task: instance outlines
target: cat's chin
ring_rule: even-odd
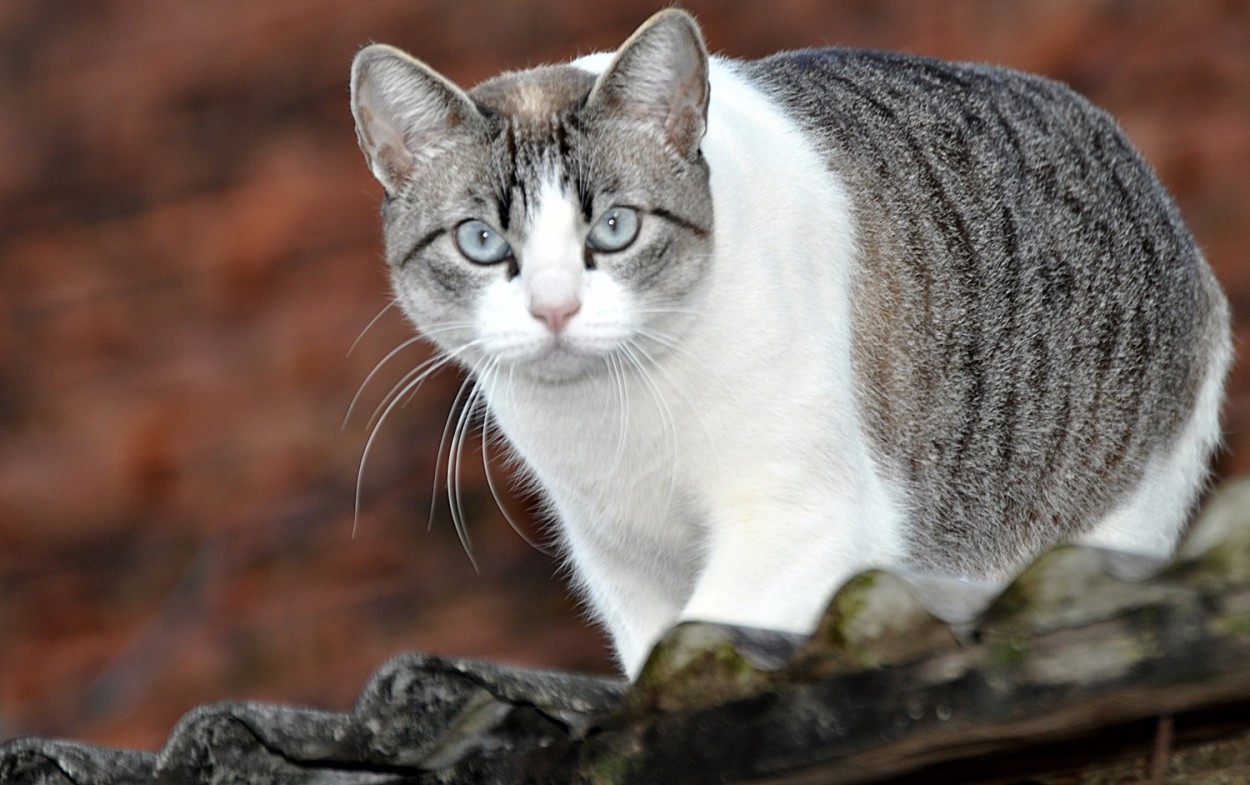
[[[538,383],[557,385],[575,382],[592,375],[608,372],[608,363],[600,353],[577,350],[563,345],[555,345],[545,350],[539,355],[514,364],[516,372]]]

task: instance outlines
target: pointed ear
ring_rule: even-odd
[[[460,88],[421,62],[393,47],[375,44],[362,49],[354,59],[351,78],[351,103],[359,144],[375,176],[389,193],[395,193],[411,180],[415,164],[438,154],[447,148],[456,136],[475,126],[480,116],[472,102]]]
[[[690,15],[678,9],[669,9],[655,14],[624,43],[607,69],[598,79],[588,99],[588,105],[598,104],[606,110],[624,114],[642,121],[653,128],[662,140],[683,157],[692,158],[696,155],[705,130],[709,96],[708,73],[708,54],[698,25]]]

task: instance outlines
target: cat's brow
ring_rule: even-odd
[[[448,231],[446,228],[440,228],[430,232],[417,241],[409,251],[404,256],[397,265],[401,268],[405,266],[433,242]]]
[[[701,238],[707,237],[711,234],[711,230],[664,208],[652,208],[648,212],[653,215],[679,226],[691,232]]]

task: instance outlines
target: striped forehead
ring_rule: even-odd
[[[474,88],[471,95],[493,120],[496,129],[495,144],[499,180],[497,185],[501,216],[506,224],[531,221],[540,199],[539,191],[547,185],[557,184],[571,194],[581,188],[580,166],[570,159],[570,136],[577,132],[569,126],[593,84],[594,76],[569,66],[548,66],[496,77]]]
[[[501,154],[495,192],[500,217],[505,231],[514,230],[529,231],[544,210],[563,209],[563,205],[573,206],[585,213],[589,212],[589,195],[582,177],[572,174],[569,164],[577,165],[567,160],[563,151],[547,145],[521,146]]]
[[[551,126],[554,119],[583,102],[593,85],[594,75],[571,66],[545,66],[525,71],[501,74],[473,88],[469,95],[480,105],[495,113],[507,117],[519,129],[540,131]]]

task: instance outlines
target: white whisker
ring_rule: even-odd
[[[678,314],[685,315],[702,316],[704,311],[700,309],[688,308],[659,307],[655,308],[647,308],[639,307],[634,309],[634,313],[648,315],[663,315]]]
[[[370,417],[369,427],[375,427],[379,417],[379,413],[384,408],[389,411],[392,404],[401,399],[409,400],[418,392],[421,385],[440,369],[447,365],[454,359],[454,355],[436,355],[423,361],[403,376],[382,399]]]
[[[488,436],[491,420],[491,414],[488,406],[484,408],[481,430],[481,447],[483,466],[488,488],[499,510],[512,530],[528,545],[535,550],[549,557],[553,557],[554,553],[526,534],[506,508],[496,486],[489,457]],[[493,388],[499,378],[500,361],[495,360],[488,367],[486,371],[479,376],[479,384],[488,391],[488,399],[493,393]]]
[[[674,336],[646,327],[639,327],[634,330],[638,336],[690,360],[711,374],[713,369],[708,366],[704,359],[697,354],[690,351],[689,347]],[[641,345],[634,341],[635,347],[641,349]],[[653,365],[660,369],[659,364],[653,361]]]
[[[628,415],[629,411],[628,380],[620,357],[616,353],[606,355],[609,372],[613,378],[615,392],[618,404],[618,438],[616,451],[613,460],[614,467],[619,469],[624,459],[628,434]]]
[[[661,390],[643,362],[643,357],[654,366],[654,360],[632,340],[620,346],[622,354],[638,372],[639,376],[650,393],[657,407],[669,445],[671,456],[669,463],[670,469],[668,492],[665,505],[665,510],[661,517],[667,517],[671,510],[676,490],[678,451],[677,429],[670,407]]]
[[[679,344],[677,340],[663,333],[647,328],[639,327],[634,331],[640,336],[648,339],[670,350],[679,348]]]
[[[354,538],[358,527],[362,502],[361,497],[364,473],[369,455],[385,421],[397,406],[416,391],[433,373],[456,358],[473,344],[467,344],[459,349],[429,358],[405,375],[391,390],[375,410],[368,425],[369,434],[361,454],[357,472],[352,533]],[[388,359],[400,349],[412,343],[416,339],[407,340],[388,355]]]
[[[466,328],[467,322],[445,322],[424,327],[421,333],[403,341],[377,362],[359,386],[347,409],[342,426],[345,428],[364,390],[385,365],[403,350],[437,333]],[[419,368],[425,368],[429,362],[446,362],[446,356],[453,357],[463,351],[467,346],[444,355],[441,349],[438,355],[424,362]],[[383,399],[383,406],[398,386],[404,384],[415,372],[409,372]],[[377,415],[378,407],[370,418],[370,424]]]
[[[663,377],[670,382],[669,386],[679,395],[686,406],[687,415],[686,419],[695,421],[704,436],[707,447],[711,452],[711,459],[715,466],[715,471],[720,472],[720,454],[716,450],[716,440],[712,438],[711,431],[707,430],[707,423],[699,413],[699,408],[684,387],[678,384],[673,384],[669,372],[660,362],[656,362],[647,351],[640,346],[635,345],[635,348],[651,362],[651,366]],[[677,346],[676,350],[683,350],[683,346]]]
[[[446,480],[448,497],[453,525],[464,551],[476,573],[481,573],[475,558],[465,518],[460,483],[464,444],[471,422],[472,415],[480,397],[480,389],[470,375],[460,389],[463,390],[468,384],[469,392],[468,400],[462,408],[452,433],[452,439],[448,451]]]
[[[422,336],[417,335],[404,341],[385,355],[381,360],[377,362],[359,386],[348,407],[341,427],[345,428],[364,390],[385,364],[404,349],[422,340]],[[375,409],[374,416],[378,413]]]
[[[386,312],[398,304],[398,299],[392,299],[389,303],[380,310],[365,326],[360,332],[347,351],[346,356],[350,356],[365,335],[382,317]]]
[[[436,365],[405,384],[397,394],[393,395],[376,419],[371,428],[360,458],[356,480],[354,512],[352,533],[354,538],[358,526],[361,506],[361,494],[364,471],[370,452],[384,422],[406,393],[419,386],[427,378],[428,374],[447,361],[444,358],[443,362]]]
[[[438,488],[442,471],[444,451],[448,449],[452,428],[464,399],[466,391],[472,384],[472,379],[470,375],[463,380],[454,397],[441,435],[436,457],[433,487]],[[432,493],[430,514],[427,524],[427,531],[432,530],[438,495]]]
[[[704,436],[707,445],[712,454],[713,461],[719,471],[720,457],[716,450],[716,441],[708,430],[700,409],[683,386],[678,384],[673,384],[668,370],[640,345],[634,342],[633,346],[650,364],[653,369],[670,382],[669,386],[680,396],[686,407],[687,413],[686,420],[692,420],[697,423]],[[671,348],[677,351],[685,351],[685,346],[675,345]],[[660,334],[655,334],[659,337],[667,337]],[[651,339],[656,341],[656,336]]]

